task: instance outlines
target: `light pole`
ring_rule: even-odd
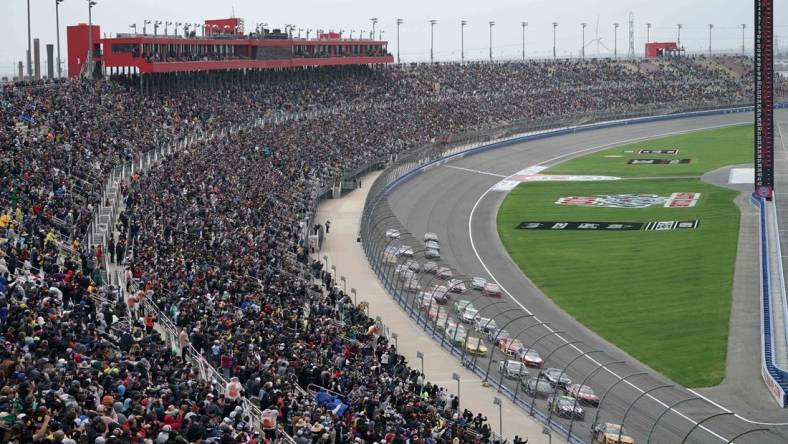
[[[714,25],[713,24],[709,24],[709,57],[711,57],[712,53],[712,30],[714,27]]]
[[[420,359],[421,366],[421,370],[422,376],[424,373],[424,356],[422,352],[418,351],[416,352],[416,356],[419,360]]]
[[[57,68],[58,78],[62,77],[61,58],[60,42],[59,23],[59,4],[63,2],[63,0],[55,0],[56,12],[56,27],[57,49]]]
[[[745,54],[745,34],[746,24],[741,24],[742,30],[742,54]]]
[[[430,62],[434,64],[434,27],[437,22],[435,19],[428,20],[431,26],[430,27]]]
[[[528,22],[527,21],[523,21],[521,22],[522,32],[522,59],[524,62],[525,58],[525,35],[526,27],[528,26]]]
[[[404,20],[400,18],[396,18],[397,32],[397,63],[401,63],[400,52],[400,25],[403,24]]]
[[[492,41],[492,31],[495,24],[495,22],[490,20],[489,25],[489,57],[491,62],[493,60]]]
[[[353,40],[353,34],[355,30],[351,29],[350,31],[349,38],[351,40]]]
[[[681,47],[681,30],[683,26],[682,24],[677,24],[677,45],[680,49]]]
[[[167,21],[165,22],[164,35],[167,36],[168,34],[168,27],[173,23],[171,22]]]
[[[464,29],[467,24],[467,20],[461,20],[461,64],[464,64]]]
[[[452,373],[452,379],[456,381],[457,381],[457,391],[458,405],[458,409],[456,410],[460,411],[461,410],[460,401],[460,376],[456,373]]]
[[[554,22],[552,23],[553,27],[553,58],[555,59],[557,55],[556,52],[556,29],[558,25],[558,22]]]
[[[374,40],[375,31],[376,25],[379,19],[374,17],[370,19],[372,23],[372,26],[371,39]]]
[[[646,43],[650,43],[650,30],[652,26],[652,24],[650,23],[646,23],[647,33]]]
[[[129,25],[129,29],[130,28],[134,30],[134,34],[137,35],[137,28],[136,30],[137,26],[135,22],[134,24]]]
[[[502,402],[500,398],[496,397],[494,397],[493,402],[493,404],[498,406],[499,414],[499,436],[502,440],[503,437],[502,426]]]
[[[32,67],[31,44],[31,31],[30,4],[30,0],[27,0],[27,16],[28,44],[26,56],[27,62],[27,71],[28,77],[32,77]]]
[[[162,21],[158,20],[154,22],[154,37],[155,35],[156,37],[159,26],[162,24]]]
[[[584,59],[585,57],[585,36],[584,38],[585,33],[585,29],[587,25],[587,23],[582,21],[581,26],[582,43],[581,50],[581,58]]]
[[[88,69],[88,73],[89,77],[92,77],[93,59],[93,53],[94,51],[92,37],[93,36],[92,29],[92,7],[96,5],[96,1],[88,0],[89,20],[89,27],[88,31],[89,43],[89,51],[87,63]]]
[[[617,23],[612,24],[614,25],[614,59],[617,59],[617,31],[619,27],[619,23],[615,22]]]
[[[147,24],[150,24],[151,22],[151,20],[144,20],[143,23],[143,35],[145,35],[147,34],[146,29]]]

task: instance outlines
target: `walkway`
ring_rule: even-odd
[[[423,369],[428,380],[445,386],[450,394],[457,394],[458,386],[451,376],[456,372],[460,377],[460,408],[467,408],[475,413],[480,412],[487,417],[493,430],[497,433],[499,429],[499,412],[492,399],[497,396],[502,400],[503,436],[511,442],[513,436],[528,437],[530,443],[548,443],[548,437],[542,434],[542,425],[530,417],[521,409],[491,388],[483,387],[479,377],[459,365],[458,361],[436,342],[427,336],[382,287],[370,268],[360,244],[357,240],[363,207],[368,192],[378,173],[372,173],[362,179],[363,186],[340,199],[324,201],[318,208],[317,222],[331,221],[331,231],[326,237],[320,256],[328,255],[328,267],[335,264],[337,275],[346,277],[348,289],[356,289],[359,300],[368,301],[371,317],[379,316],[390,331],[398,334],[398,350],[414,368],[422,364],[416,356],[417,351],[423,354]],[[553,442],[564,442],[559,437],[555,436]]]

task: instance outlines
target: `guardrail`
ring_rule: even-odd
[[[495,140],[452,147],[442,151],[436,150],[426,150],[410,155],[391,166],[381,175],[371,189],[366,201],[360,229],[360,235],[365,253],[372,268],[386,289],[411,317],[425,320],[423,328],[435,339],[436,330],[422,315],[415,305],[415,296],[412,305],[403,294],[403,285],[393,285],[394,275],[386,270],[386,265],[381,262],[384,250],[382,245],[374,245],[370,237],[379,224],[388,218],[397,219],[393,212],[376,220],[373,216],[386,195],[403,183],[419,174],[453,160],[522,142],[572,133],[634,124],[704,116],[748,112],[753,110],[753,106],[736,106],[736,107],[629,118],[621,118],[591,123],[535,131]],[[533,408],[531,403],[520,399],[505,385],[491,381],[501,392],[505,393],[519,406],[538,418],[548,427],[564,437],[570,442],[585,442],[585,440],[571,433],[559,423],[550,421],[545,414]],[[441,337],[440,345],[453,355],[461,359],[461,364],[487,379],[487,375],[478,366],[462,361],[466,353]],[[780,103],[775,108],[786,108],[788,104]],[[782,390],[783,404],[785,403],[785,392]],[[386,224],[392,228],[396,224]],[[377,232],[386,231],[383,227]],[[391,242],[385,242],[388,248]],[[776,382],[773,386],[780,387]]]
[[[760,281],[760,306],[761,328],[761,374],[768,389],[778,404],[784,408],[788,403],[788,398],[786,394],[785,385],[788,381],[788,372],[778,367],[774,361],[774,338],[772,328],[771,294],[772,296],[771,275],[772,271],[782,273],[782,270],[772,270],[769,249],[771,238],[769,231],[767,219],[767,205],[774,205],[753,194],[750,200],[759,208],[759,250],[761,266]],[[779,239],[775,240],[779,245]]]

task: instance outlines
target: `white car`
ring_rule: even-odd
[[[503,374],[504,377],[511,379],[520,379],[530,376],[527,367],[521,362],[513,360],[506,359],[499,362],[499,372]]]
[[[431,249],[426,249],[425,253],[424,251],[424,256],[429,259],[440,259],[440,254],[439,250]]]
[[[449,299],[449,290],[446,286],[442,285],[436,285],[432,287],[427,289],[422,293],[429,295],[434,298],[437,303],[442,304],[446,304]]]
[[[452,270],[448,267],[443,266],[438,268],[437,273],[436,273],[438,278],[447,280],[452,278],[453,276]]]
[[[399,230],[391,228],[386,230],[386,237],[392,239],[399,239],[401,234],[400,234]]]
[[[425,243],[425,247],[429,249],[440,250],[440,246],[438,242],[432,241],[428,241]]]
[[[439,238],[437,234],[433,232],[426,232],[424,236],[424,241],[426,242],[431,241],[435,242],[439,242]]]
[[[476,290],[482,291],[486,285],[488,281],[484,278],[480,277],[473,277],[471,283],[471,287]]]
[[[421,291],[421,286],[418,280],[416,279],[406,280],[403,286],[404,290],[408,292],[416,292]]]
[[[414,251],[412,247],[405,245],[399,247],[398,251],[398,255],[404,257],[409,258],[413,258],[414,254]]]
[[[479,316],[479,311],[474,308],[470,307],[465,307],[460,315],[461,320],[466,323],[472,323],[477,316]]]
[[[407,268],[403,268],[403,270],[399,275],[399,280],[402,281],[412,281],[410,280],[418,281],[418,275],[414,272]]]
[[[432,296],[429,292],[423,291],[417,300],[417,303],[422,310],[428,310],[439,305],[437,302]]]
[[[490,329],[497,328],[497,325],[494,319],[477,316],[474,320],[474,327],[477,332],[483,333],[487,333]]]
[[[497,345],[497,342],[504,339],[511,339],[511,335],[508,331],[504,329],[488,327],[487,332],[487,337],[489,341],[495,345]]]
[[[428,261],[424,263],[423,267],[422,267],[424,272],[427,273],[433,274],[437,273],[438,267],[438,266],[435,262],[431,261]]]
[[[446,284],[449,289],[454,293],[456,293],[460,294],[464,293],[467,289],[463,281],[462,281],[455,279],[449,279]]]

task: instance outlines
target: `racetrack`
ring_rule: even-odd
[[[645,442],[654,422],[670,405],[698,395],[680,387],[656,388],[673,383],[635,360],[572,319],[533,286],[506,254],[496,232],[496,214],[506,193],[490,191],[490,187],[506,177],[533,165],[550,165],[576,155],[640,139],[752,121],[752,114],[724,115],[639,124],[584,132],[526,142],[459,159],[419,175],[397,187],[388,197],[392,209],[406,229],[417,237],[428,231],[436,232],[441,237],[442,259],[467,276],[494,277],[513,299],[507,308],[515,306],[534,314],[538,321],[551,323],[548,328],[531,321],[514,322],[507,330],[517,332],[520,326],[536,325],[519,336],[526,345],[532,344],[547,361],[547,367],[568,368],[567,373],[576,383],[590,374],[588,383],[600,395],[613,386],[601,409],[600,420],[620,423],[629,405],[636,401],[626,418],[625,425],[637,442]],[[703,419],[726,411],[704,400],[691,400],[665,415],[656,426],[651,442],[678,443],[696,426],[687,442],[719,443],[757,426],[732,415]],[[777,408],[762,385],[759,389],[746,390],[736,396],[747,418],[766,422],[787,422],[788,415]],[[736,442],[766,442],[783,443],[788,441],[788,432],[785,427],[768,434],[760,433],[750,435]],[[587,438],[595,410],[590,408],[584,423],[575,422],[574,433]],[[747,257],[753,273],[757,272],[757,244],[738,251]],[[500,314],[500,305],[481,310],[486,317]],[[599,364],[624,361],[598,372]],[[485,300],[479,297],[474,301],[477,308],[484,307]],[[725,407],[738,413],[739,407],[726,402]],[[777,113],[777,120],[788,118],[788,112]],[[632,376],[617,384],[620,379],[639,372],[647,374]],[[731,315],[731,323],[737,322],[735,309]],[[757,298],[757,287],[752,286],[752,295]],[[579,357],[582,352],[594,352],[589,356]],[[643,392],[655,388],[653,392],[643,396]],[[751,353],[752,359],[758,360],[757,353]],[[751,378],[761,378],[756,371]],[[749,348],[759,344],[744,344]]]

